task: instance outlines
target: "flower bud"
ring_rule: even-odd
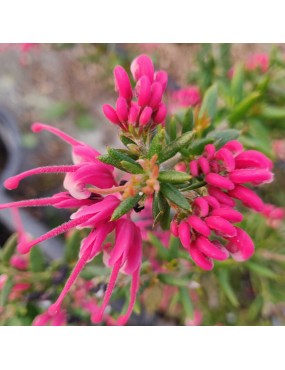
[[[119,93],[119,96],[124,98],[127,100],[131,100],[132,98],[132,87],[127,73],[124,69],[124,68],[120,66],[116,66],[114,70],[114,74],[115,84],[116,89]]]
[[[138,81],[142,76],[146,76],[149,78],[150,82],[152,82],[154,77],[154,68],[152,60],[147,56],[145,55],[141,55],[136,58],[132,61],[130,69],[132,74],[135,81]]]
[[[234,188],[234,185],[232,181],[225,177],[216,173],[208,173],[205,178],[205,181],[209,184],[218,188],[220,188],[230,190]]]
[[[157,71],[155,74],[155,81],[160,83],[162,87],[162,91],[164,92],[167,86],[168,78],[168,74],[164,71]]]
[[[120,97],[117,99],[116,106],[116,112],[118,117],[121,122],[126,122],[128,119],[129,110],[128,112],[128,106],[127,102],[125,98]]]
[[[141,126],[145,126],[146,125],[150,122],[152,113],[153,112],[151,108],[149,107],[145,107],[142,111],[139,119],[139,123]]]
[[[142,107],[144,107],[147,105],[148,105],[151,95],[151,84],[149,78],[146,76],[142,76],[137,83],[136,87],[136,91],[138,98],[138,105]]]
[[[161,103],[156,113],[155,113],[153,117],[153,121],[158,124],[163,123],[164,123],[166,117],[167,111],[167,109],[164,103]]]
[[[114,124],[118,124],[120,123],[120,119],[118,117],[116,112],[113,107],[112,107],[108,104],[104,104],[102,108],[104,114],[108,120]]]

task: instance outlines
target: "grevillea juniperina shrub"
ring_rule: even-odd
[[[93,323],[107,322],[113,325],[125,325],[132,314],[141,284],[146,284],[145,279],[141,283],[140,278],[145,261],[153,272],[164,273],[163,263],[169,263],[169,257],[159,263],[150,241],[161,245],[167,256],[169,239],[175,240],[180,249],[178,263],[186,263],[185,268],[191,271],[197,269],[208,271],[216,268],[215,263],[220,267],[232,260],[235,265],[251,259],[255,252],[254,237],[243,223],[245,208],[264,215],[272,226],[274,218],[280,220],[285,216],[283,211],[276,212],[274,207],[264,203],[256,189],[273,181],[273,161],[257,149],[247,149],[239,140],[240,131],[235,129],[217,129],[213,122],[213,111],[218,92],[215,86],[209,89],[203,97],[196,88],[195,101],[179,121],[169,119],[167,105],[164,99],[168,78],[167,71],[156,71],[152,61],[147,55],[139,55],[132,63],[130,68],[132,79],[123,67],[117,66],[114,70],[115,90],[119,96],[113,106],[107,104],[103,105],[103,112],[110,123],[116,126],[123,148],[107,147],[107,153],[103,154],[86,144],[47,124],[37,123],[32,124],[32,131],[37,134],[46,131],[60,138],[71,147],[72,164],[43,167],[29,170],[7,179],[4,184],[6,189],[13,190],[28,176],[64,172],[63,191],[50,197],[19,201],[0,205],[0,209],[48,206],[73,210],[69,220],[36,239],[19,238],[17,253],[10,262],[18,270],[27,270],[25,255],[31,253],[34,247],[46,240],[76,229],[84,232],[77,261],[56,301],[34,319],[34,325],[64,325],[67,319],[63,303],[69,291],[79,300],[79,294],[94,288],[92,284],[82,283],[78,289],[73,288],[81,281],[79,276],[95,258],[101,258],[101,264],[109,269],[109,279],[101,297],[84,303]],[[129,285],[128,305],[119,316],[111,317],[108,310],[116,284],[125,275],[124,283]],[[259,60],[251,58],[247,66],[249,71],[254,69]],[[201,313],[197,310],[189,322],[201,321]],[[266,72],[269,64],[261,59],[261,71]],[[177,92],[171,106],[177,106],[182,91],[180,96]],[[183,98],[182,109],[188,100]],[[160,249],[160,259],[165,254]]]

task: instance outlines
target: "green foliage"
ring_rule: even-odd
[[[121,217],[131,210],[131,209],[135,207],[138,202],[139,202],[143,195],[139,194],[136,194],[135,196],[127,198],[121,202],[119,206],[115,209],[112,215],[111,220],[112,221],[119,219]]]

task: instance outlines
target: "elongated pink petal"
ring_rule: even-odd
[[[224,255],[222,260],[226,260],[230,255],[229,251],[227,250],[225,246],[220,243],[220,241],[216,240],[211,240],[212,245],[213,244],[222,251]]]
[[[243,146],[240,142],[236,140],[233,140],[228,142],[222,147],[229,150],[235,156],[239,154],[243,151]]]
[[[128,121],[129,124],[135,125],[138,121],[139,116],[140,112],[140,108],[137,103],[133,103],[130,108],[129,110]]]
[[[269,183],[273,181],[273,176],[272,172],[271,172],[266,169],[239,169],[232,171],[229,176],[231,181],[237,184],[250,183],[251,183],[255,185],[259,185],[265,183]]]
[[[180,236],[179,235],[178,226],[179,226],[176,220],[172,220],[170,226],[170,230],[172,234],[176,237]]]
[[[99,165],[103,168],[107,168],[111,171],[115,168],[111,166],[101,162],[96,158],[101,154],[93,148],[86,144],[83,145],[77,145],[73,146],[72,155],[73,163],[76,164],[82,164],[88,162]]]
[[[266,169],[270,170],[273,168],[273,164],[271,160],[264,155],[264,154],[258,151],[254,150],[248,150],[241,153],[235,158],[236,166],[237,169],[249,168],[253,168]]]
[[[243,217],[243,216],[241,213],[234,209],[229,207],[220,207],[222,208],[217,208],[213,210],[210,214],[210,216],[217,216],[221,217],[226,220],[233,223],[237,223],[242,221]]]
[[[200,218],[194,215],[190,216],[189,216],[187,220],[188,224],[196,231],[201,234],[207,237],[211,234],[211,231],[205,222]]]
[[[205,255],[210,258],[211,258],[222,261],[228,258],[228,253],[225,252],[219,247],[213,243],[211,243],[208,239],[203,236],[198,236],[195,242],[195,244],[196,248]]]
[[[201,170],[204,174],[208,174],[210,171],[210,166],[208,160],[204,157],[200,157],[198,160],[198,164]]]
[[[109,266],[113,266],[119,259],[123,265],[126,259],[129,248],[130,248],[134,238],[134,225],[132,221],[125,219],[121,219],[117,221],[116,230],[116,237],[115,244],[110,254],[109,263],[108,261]]]
[[[160,83],[162,87],[163,92],[164,92],[167,86],[168,80],[168,74],[164,71],[157,71],[155,74],[155,81]]]
[[[204,153],[205,157],[209,160],[212,160],[216,151],[216,149],[214,145],[212,144],[207,144],[204,149]]]
[[[190,172],[193,177],[197,177],[199,174],[198,161],[196,160],[192,160],[189,165],[190,169]]]
[[[229,195],[234,198],[239,199],[245,206],[253,209],[258,212],[262,211],[264,204],[262,200],[255,192],[248,188],[241,185],[237,185],[234,189],[229,191]]]
[[[135,81],[138,81],[142,76],[146,76],[149,78],[150,82],[152,82],[154,77],[154,68],[152,60],[146,55],[141,55],[136,58],[132,61],[130,69],[132,74]]]
[[[108,104],[104,104],[102,108],[104,114],[108,120],[112,123],[117,125],[120,124],[120,120],[114,108]]]
[[[215,186],[215,187],[224,189],[229,190],[234,188],[234,186],[233,182],[229,179],[223,176],[216,173],[208,173],[205,178],[205,181],[210,185]]]
[[[235,160],[232,153],[228,149],[224,148],[222,148],[216,152],[215,157],[218,160],[222,161],[225,169],[229,172],[233,171],[235,168]]]
[[[127,260],[126,261],[125,264],[121,267],[121,271],[129,275],[136,273],[134,272],[140,270],[140,268],[142,261],[142,239],[141,232],[139,228],[135,226],[134,228],[134,232],[133,241],[129,248],[126,251],[127,255],[123,257]]]
[[[148,105],[151,97],[151,83],[148,77],[146,76],[142,76],[137,83],[136,88],[136,93],[138,97],[138,105],[142,107],[144,107]]]
[[[221,206],[217,199],[215,197],[208,195],[210,196],[204,196],[203,199],[206,200],[209,205],[212,209],[219,208]]]
[[[125,98],[121,97],[120,96],[117,100],[116,105],[116,112],[118,117],[121,122],[126,122],[128,119],[128,115],[129,113],[127,101]]]
[[[148,104],[153,110],[156,110],[162,101],[163,91],[162,85],[158,82],[154,82],[151,87],[151,96],[150,100]]]
[[[196,197],[193,203],[193,208],[195,212],[195,214],[201,217],[204,217],[208,215],[209,211],[209,204],[206,199],[203,198],[205,197]]]
[[[235,228],[230,222],[223,218],[218,216],[210,216],[204,219],[209,228],[216,231],[226,237],[234,237],[236,234],[236,230]]]
[[[148,107],[145,107],[142,111],[139,119],[139,123],[141,126],[145,126],[146,125],[150,122],[152,113],[152,108]]]
[[[191,237],[189,225],[186,221],[182,221],[179,226],[178,230],[179,236],[179,238],[184,248],[187,249],[189,248],[191,240]]]
[[[242,229],[236,227],[237,234],[235,237],[231,238],[226,238],[230,241],[229,242],[226,246],[226,247],[230,252],[231,253],[233,258],[237,261],[244,261],[248,259],[253,255],[254,251],[254,244],[252,240],[248,234]]]
[[[228,195],[219,189],[215,187],[209,186],[208,189],[209,194],[215,198],[217,199],[217,201],[221,203],[230,207],[234,207],[235,205],[235,201]]]
[[[197,248],[195,244],[192,243],[190,246],[189,251],[192,258],[195,263],[196,264],[201,268],[208,271],[213,269],[214,265],[213,261],[209,258]]]
[[[167,109],[165,104],[163,103],[162,102],[159,106],[158,110],[156,112],[153,116],[153,121],[158,124],[163,123],[164,123],[167,113]]]
[[[127,73],[124,69],[124,68],[120,66],[116,66],[114,70],[114,74],[115,84],[116,89],[119,93],[119,95],[127,100],[131,100],[132,98],[132,87]]]

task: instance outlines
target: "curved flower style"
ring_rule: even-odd
[[[103,111],[107,119],[112,123],[119,126],[122,130],[127,131],[133,126],[147,129],[155,127],[158,124],[164,123],[167,111],[165,105],[162,101],[163,95],[167,85],[168,77],[166,71],[154,71],[154,67],[151,59],[145,55],[141,55],[134,60],[131,65],[131,71],[136,84],[134,93],[127,73],[121,66],[117,66],[114,70],[115,87],[119,95],[116,104],[116,110],[108,104],[103,105]],[[137,96],[137,101],[133,100],[133,95]]]
[[[98,192],[102,189],[108,189],[116,184],[113,174],[113,167],[105,164],[96,159],[99,153],[84,143],[79,142],[57,129],[47,125],[37,123],[32,126],[34,132],[45,130],[52,132],[71,145],[74,165],[42,167],[24,172],[5,181],[6,188],[14,190],[25,177],[37,174],[60,172],[67,173],[64,182],[64,186],[69,191],[59,193],[49,198],[26,200],[0,205],[0,209],[41,206],[52,206],[56,208],[78,208],[77,212],[73,213],[70,220],[39,237],[31,241],[21,240],[18,245],[18,253],[28,253],[35,245],[75,228],[87,228],[91,230],[88,236],[83,240],[81,245],[79,259],[66,284],[56,302],[49,308],[48,312],[40,315],[33,324],[38,325],[49,322],[64,322],[60,314],[62,302],[74,282],[87,262],[91,261],[98,253],[104,253],[106,266],[113,268],[107,290],[101,307],[92,321],[97,322],[102,320],[104,312],[110,300],[119,271],[132,276],[131,290],[129,307],[125,315],[119,318],[117,324],[122,325],[126,323],[132,311],[139,285],[139,277],[142,254],[142,241],[139,228],[130,220],[125,217],[117,221],[110,221],[113,212],[120,203],[119,197],[111,195],[105,197],[90,191],[90,185],[96,186]],[[116,240],[113,247],[104,248],[103,243],[107,236],[115,230]],[[16,268],[22,268],[22,261],[19,261],[20,256],[15,256],[12,262]]]

